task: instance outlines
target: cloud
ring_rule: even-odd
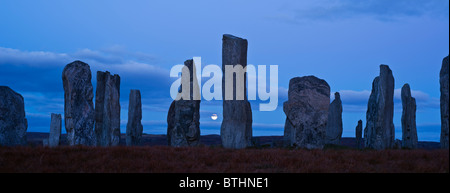
[[[411,94],[413,98],[414,97],[416,101],[417,110],[421,110],[425,108],[435,108],[439,109],[440,107],[440,99],[434,97],[430,97],[430,95],[424,92],[417,90],[411,90]],[[399,108],[401,108],[401,88],[399,88],[394,90],[394,103],[398,105],[396,106]]]
[[[0,66],[8,64],[17,66],[40,67],[40,68],[47,67],[51,67],[60,66],[62,62],[62,64],[69,62],[73,58],[69,54],[40,51],[23,51],[16,49],[0,47]]]
[[[132,53],[116,46],[110,49],[98,50],[83,49],[72,53],[60,53],[40,51],[26,51],[10,48],[0,47],[0,85],[5,85],[10,87],[17,92],[24,96],[26,113],[29,120],[29,127],[33,132],[38,128],[43,128],[45,132],[50,119],[50,113],[64,113],[64,93],[62,83],[62,72],[65,65],[75,60],[80,60],[90,64],[92,75],[92,82],[95,90],[96,84],[96,71],[109,71],[113,74],[119,74],[121,77],[121,94],[120,98],[122,106],[122,110],[127,110],[129,93],[129,89],[140,89],[141,93],[144,113],[149,112],[166,112],[169,106],[171,101],[169,93],[169,88],[172,80],[169,77],[169,71],[156,65],[151,64],[146,62],[156,62],[157,58],[149,54],[139,53]]]
[[[349,90],[341,90],[337,92],[339,92],[341,97],[342,102],[344,111],[349,112],[367,112],[367,105],[371,92],[372,91],[366,90],[359,91]],[[438,98],[430,97],[430,95],[422,91],[418,90],[411,90],[411,94],[416,100],[417,110],[420,111],[426,108],[435,108],[440,109],[440,101]],[[401,89],[394,89],[394,104],[396,108],[401,109]],[[334,95],[331,95],[331,100],[334,100]]]

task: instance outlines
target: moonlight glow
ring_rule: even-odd
[[[212,120],[217,120],[218,117],[217,114],[212,114],[211,117]]]

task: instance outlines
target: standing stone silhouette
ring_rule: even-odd
[[[95,136],[93,130],[94,124],[94,120],[93,91],[93,87],[91,81],[91,71],[89,65],[80,61],[75,61],[66,65],[62,74],[64,93],[64,113],[65,127],[67,134],[67,140],[69,145],[95,145]]]
[[[394,102],[393,104],[394,88],[395,84],[393,75],[391,69],[386,65],[380,65],[380,75],[375,78],[372,84],[372,89],[370,97],[368,103],[368,109],[366,115],[366,126],[364,131],[365,147],[375,149],[384,149],[393,148],[394,145],[395,131],[393,120]]]
[[[51,116],[50,133],[49,132],[48,146],[52,147],[56,147],[60,145],[61,130],[62,126],[62,121],[61,114],[56,114],[52,113]]]
[[[401,92],[402,108],[403,108],[401,120],[402,126],[402,148],[414,149],[417,148],[418,143],[418,139],[416,125],[416,103],[415,98],[411,96],[411,92],[409,84],[404,84],[404,85],[401,90]]]
[[[168,126],[167,131],[168,145],[176,147],[187,146],[195,146],[199,145],[200,135],[200,121],[199,123],[200,115],[200,100],[194,100],[194,92],[198,97],[200,92],[199,90],[197,79],[193,76],[197,75],[194,72],[195,66],[192,59],[184,62],[185,67],[182,73],[182,82],[189,83],[189,99],[183,98],[179,100],[174,100],[171,104],[168,114],[167,119]],[[179,92],[178,95],[182,95]],[[195,87],[194,84],[197,84]],[[185,84],[185,88],[187,88]]]
[[[25,117],[24,97],[10,88],[6,86],[0,86],[0,146],[11,146],[26,145],[27,141],[26,133],[28,125],[27,119]]]
[[[356,148],[358,149],[362,149],[363,147],[362,132],[362,120],[359,120],[357,125],[356,128],[355,135],[356,133]]]
[[[95,130],[96,140],[97,146],[115,146],[119,145],[120,141],[120,76],[116,74],[112,76],[109,71],[104,72],[98,71],[97,74],[97,84],[95,100]]]
[[[302,148],[313,149],[322,149],[325,143],[325,139],[330,101],[330,88],[327,82],[314,76],[307,76],[303,77],[292,78],[289,83],[288,100],[283,105],[283,109],[286,115],[286,119],[284,135],[285,141],[287,141],[290,145]]]
[[[343,110],[339,92],[335,92],[335,98],[329,107],[328,118],[328,120],[326,130],[325,144],[329,144],[340,145],[341,140],[343,131],[342,114]]]
[[[128,121],[126,129],[126,145],[129,146],[137,146],[141,144],[141,139],[143,131],[143,127],[141,123],[142,117],[142,107],[140,90],[131,90],[130,93],[129,97],[128,116]]]
[[[441,121],[441,134],[440,138],[441,148],[446,149],[450,148],[449,147],[449,58],[448,56],[443,59],[442,66],[440,72],[440,92],[441,94],[440,99]]]
[[[223,116],[223,119],[220,133],[223,147],[239,149],[251,146],[252,134],[252,113],[250,104],[247,99],[246,76],[246,72],[242,73],[234,73],[228,79],[226,69],[231,67],[236,68],[240,66],[244,69],[246,69],[247,63],[247,53],[248,43],[246,39],[227,34],[223,34],[222,55],[222,70],[225,74],[222,79]],[[232,96],[231,100],[227,100],[227,95]],[[231,88],[226,93],[227,85]]]

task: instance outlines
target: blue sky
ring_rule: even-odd
[[[93,84],[95,88],[96,70],[107,71],[121,76],[122,133],[126,127],[129,89],[140,89],[142,94],[144,133],[165,133],[167,111],[171,101],[169,90],[173,80],[168,76],[171,67],[195,56],[202,56],[202,64],[221,64],[222,34],[231,34],[248,39],[248,63],[255,65],[279,65],[279,107],[274,112],[260,112],[256,103],[252,103],[254,135],[282,135],[285,117],[281,104],[287,100],[287,91],[289,79],[297,76],[314,75],[327,81],[332,92],[339,91],[343,101],[344,137],[353,137],[357,121],[361,118],[365,126],[365,113],[373,79],[379,74],[379,64],[388,64],[393,71],[396,89],[394,123],[396,127],[396,138],[401,138],[401,103],[398,90],[408,82],[417,101],[417,120],[419,140],[439,141],[440,125],[439,102],[439,72],[442,60],[449,52],[449,0],[335,0],[267,1],[263,0],[231,1],[146,1],[132,0],[126,1],[100,0],[94,1],[80,0],[76,1],[42,0],[3,0],[0,4],[0,85],[7,85],[25,97],[26,115],[29,121],[28,131],[48,132],[51,113],[63,113],[64,100],[61,75],[64,66],[75,60],[81,60],[89,64],[93,73]],[[201,106],[201,134],[218,134],[220,129],[221,101],[202,101]],[[218,113],[219,119],[214,121],[209,118],[212,113]]]

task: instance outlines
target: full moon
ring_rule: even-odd
[[[212,114],[211,117],[212,120],[217,120],[218,117],[217,114]]]

